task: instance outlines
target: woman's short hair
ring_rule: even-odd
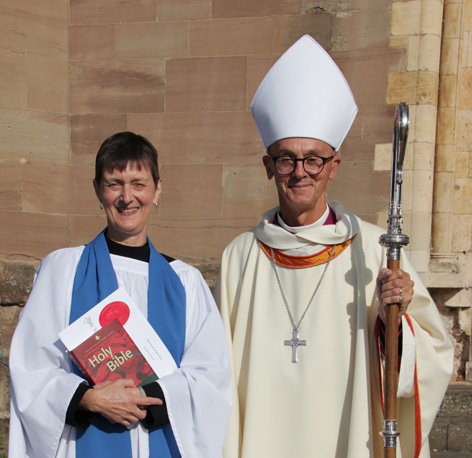
[[[100,184],[105,171],[110,173],[116,169],[123,172],[130,163],[139,170],[144,166],[149,169],[156,187],[159,180],[158,159],[158,153],[152,144],[143,136],[130,132],[120,132],[109,137],[104,141],[100,147],[96,157],[95,168],[95,180],[97,184]]]

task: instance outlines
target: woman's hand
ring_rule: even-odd
[[[85,410],[98,413],[105,417],[111,423],[118,423],[128,427],[132,424],[146,417],[147,411],[144,407],[152,405],[162,405],[162,400],[157,398],[142,396],[140,389],[136,387],[133,381],[129,379],[123,379],[110,382],[106,382],[96,385],[91,389],[87,390],[79,404],[79,408]]]

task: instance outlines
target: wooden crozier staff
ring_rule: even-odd
[[[401,195],[403,179],[403,164],[409,128],[409,113],[408,106],[403,102],[397,106],[395,114],[392,156],[391,183],[388,228],[388,233],[381,236],[378,243],[387,248],[387,267],[391,270],[397,270],[400,265],[400,251],[402,246],[406,246],[409,242],[409,237],[402,233],[402,214]],[[398,304],[392,304],[387,307],[386,318],[385,370],[384,375],[384,430],[380,433],[384,439],[384,458],[396,458],[397,437],[401,434],[397,430],[396,405],[398,382],[398,322],[399,308]]]

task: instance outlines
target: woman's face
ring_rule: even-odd
[[[151,174],[147,166],[141,164],[141,171],[132,164],[128,163],[127,168],[121,172],[117,168],[110,173],[105,170],[100,185],[94,179],[94,186],[96,194],[106,213],[108,228],[107,234],[108,238],[116,242],[132,246],[141,246],[146,243],[146,239],[149,216],[153,207],[157,202],[161,192],[161,180],[155,185]]]

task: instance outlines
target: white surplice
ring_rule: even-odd
[[[319,458],[379,458],[383,456],[382,441],[378,433],[384,428],[380,389],[379,353],[375,331],[378,306],[375,289],[377,273],[386,263],[385,251],[378,243],[379,236],[385,231],[350,214],[336,201],[330,204],[336,215],[336,224],[313,227],[292,234],[275,223],[277,208],[265,213],[262,222],[254,229],[237,237],[224,251],[216,294],[231,349],[236,395],[224,452],[224,458]],[[398,429],[401,433],[397,458],[429,457],[428,435],[451,376],[453,359],[453,349],[434,302],[403,253],[401,267],[410,274],[415,283],[415,295],[408,309],[411,326],[403,317],[403,351],[400,373],[398,411]],[[297,249],[310,252],[310,247],[317,245],[326,246],[343,243],[353,237],[352,243],[337,257],[331,260],[315,298],[299,328],[299,338],[307,341],[305,346],[298,346],[298,363],[292,363],[292,348],[283,342],[292,338],[292,327],[270,259],[260,246],[258,240],[271,247],[293,254]],[[285,294],[296,322],[300,319],[325,268],[323,264],[314,267],[302,268],[277,267]]]
[[[70,401],[82,379],[72,372],[72,363],[57,335],[69,324],[70,305],[75,272],[84,246],[55,251],[47,256],[39,267],[31,294],[23,311],[13,337],[10,354],[11,392],[12,397],[11,408],[9,458],[75,458],[75,428],[65,424],[65,417]],[[182,457],[195,458],[216,458],[220,456],[232,402],[231,374],[225,335],[219,314],[207,285],[198,270],[180,261],[174,261],[169,264],[179,277],[185,289],[186,297],[186,331],[184,352],[179,369],[159,381],[165,396],[171,426]],[[147,315],[148,263],[111,254],[112,262],[119,286],[124,288],[145,315]],[[148,431],[139,423],[131,427],[132,458],[149,458]]]

